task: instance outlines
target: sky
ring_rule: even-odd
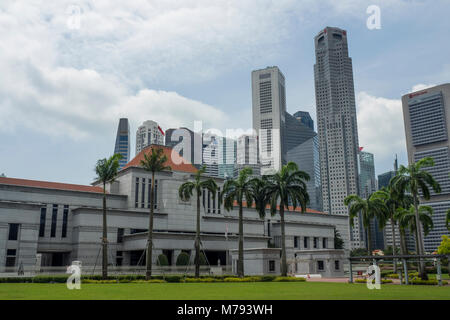
[[[195,121],[203,121],[203,128],[234,129],[251,129],[251,70],[277,65],[286,77],[286,98],[288,112],[308,111],[316,121],[314,87],[314,36],[327,25],[347,30],[350,56],[353,63],[359,142],[365,151],[374,153],[376,175],[391,170],[396,153],[401,164],[407,164],[406,148],[401,101],[401,95],[430,86],[450,82],[450,44],[448,40],[450,1],[446,0],[303,0],[234,0],[214,1],[210,0],[112,1],[108,0],[72,1],[2,0],[0,6],[0,171],[10,177],[83,184],[90,184],[95,176],[94,168],[97,160],[113,154],[119,117],[129,117],[131,128],[131,156],[134,156],[136,128],[145,120],[156,120],[163,129],[181,126],[193,127]],[[380,29],[369,29],[367,8],[374,4],[380,8]]]

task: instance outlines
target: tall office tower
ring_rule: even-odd
[[[284,127],[286,107],[285,86],[285,79],[278,67],[274,66],[252,72],[252,98],[253,128],[256,132],[259,140],[260,160],[262,166],[260,171],[263,175],[272,173],[281,169],[282,165],[286,162],[284,157],[285,153],[282,142],[284,134]]]
[[[298,165],[299,169],[309,174],[310,179],[307,183],[307,188],[310,198],[310,202],[308,206],[313,209],[321,211],[322,209],[320,191],[320,168],[318,144],[318,139],[316,131],[305,125],[295,117],[286,112],[285,115],[285,126],[283,143],[284,149],[286,152],[286,161],[288,162],[292,161]]]
[[[118,153],[122,155],[122,157],[119,161],[120,169],[128,163],[130,159],[130,129],[129,122],[127,118],[120,118],[116,138],[114,154]]]
[[[358,159],[359,161],[359,179],[360,193],[361,197],[366,199],[370,197],[377,189],[375,176],[374,155],[368,152],[360,151]],[[379,228],[377,217],[370,220],[371,240],[371,249],[384,249],[384,237],[383,230]],[[366,246],[368,248],[368,236],[364,229],[360,224],[360,233],[364,235]]]
[[[164,134],[157,122],[151,120],[147,120],[139,127],[136,133],[136,155],[146,147],[152,144],[164,145]]]
[[[450,168],[450,83],[447,83],[423,90],[407,94],[402,97],[403,114],[404,118],[408,158],[409,164],[414,163],[425,157],[433,157],[435,164],[433,167],[425,168],[436,180],[441,185],[441,193],[437,194],[432,191],[430,201],[420,200],[421,204],[430,206],[435,210],[432,216],[434,227],[424,239],[424,243],[425,251],[430,252],[435,251],[441,241],[441,235],[449,235],[448,231],[445,227],[445,214],[450,206],[450,180],[449,176]]]
[[[236,145],[236,161],[234,173],[234,177],[238,176],[240,171],[245,167],[251,167],[253,171],[252,176],[255,177],[259,177],[260,175],[261,168],[258,157],[258,141],[256,135],[243,135],[237,138]]]
[[[357,156],[358,152],[358,136],[353,78],[352,61],[348,54],[347,37],[346,31],[338,28],[327,27],[320,31],[315,38],[315,46],[316,62],[314,66],[316,104],[320,155],[323,206],[323,210],[329,214],[348,215],[348,208],[344,204],[344,200],[347,195],[359,193]],[[344,238],[346,248],[359,248],[363,240],[360,236],[360,221],[356,217],[353,230],[338,230]]]
[[[382,174],[378,175],[378,189],[382,189],[384,187],[388,187],[391,179],[395,176],[395,171],[389,171]]]
[[[314,130],[314,122],[309,113],[310,112],[302,111],[298,111],[292,115],[303,124]]]
[[[176,129],[174,128],[167,129],[165,133],[165,145],[170,147],[186,160],[193,164],[196,168],[200,168],[202,164],[202,135],[195,133],[191,130],[185,127],[181,127]]]
[[[222,178],[232,178],[234,175],[235,164],[236,160],[237,144],[236,140],[230,138],[222,137],[219,141],[221,142],[219,152],[219,170],[218,175]]]

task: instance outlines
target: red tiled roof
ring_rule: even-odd
[[[74,191],[90,192],[97,193],[103,193],[103,189],[101,187],[84,185],[69,184],[63,183],[42,181],[22,179],[13,178],[5,177],[0,177],[0,184],[12,185],[32,187],[63,190]]]
[[[327,214],[324,212],[308,208],[306,208],[306,213]],[[293,208],[293,206],[287,206],[285,211],[294,211]],[[295,211],[296,212],[301,212],[301,208],[299,207],[297,207]],[[243,207],[247,207],[247,205],[246,201],[243,201]],[[238,206],[238,204],[236,200],[234,202],[234,206]],[[277,205],[277,211],[279,211],[280,207],[281,206]],[[265,208],[270,209],[270,207],[268,204]],[[255,204],[253,202],[252,208],[255,208]]]
[[[192,164],[188,163],[183,159],[182,164],[175,164],[172,159],[172,148],[166,146],[158,145],[150,145],[142,150],[138,155],[124,166],[122,170],[131,167],[140,167],[141,160],[144,160],[144,154],[151,154],[152,148],[159,148],[163,149],[164,153],[167,157],[166,166],[170,166],[172,171],[179,171],[183,172],[194,173],[198,171]]]

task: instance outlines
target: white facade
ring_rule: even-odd
[[[136,136],[136,155],[146,147],[152,144],[164,145],[164,136],[160,131],[158,127],[159,126],[157,122],[151,120],[147,120],[137,129]]]
[[[285,161],[284,158],[283,141],[286,106],[285,83],[285,79],[278,67],[274,66],[252,72],[252,99],[253,129],[257,132],[259,139],[259,146],[261,166],[261,175],[270,174],[276,171],[280,170]]]
[[[0,178],[0,272],[16,271],[21,263],[26,271],[34,270],[38,254],[42,254],[42,267],[63,267],[75,260],[82,261],[83,266],[101,265],[98,257],[101,246],[102,226],[102,191],[99,187],[77,186],[8,178]],[[149,209],[149,195],[151,174],[132,164],[140,159],[133,159],[118,175],[116,182],[107,186],[107,201],[109,260],[112,265],[135,266],[142,257],[146,244]],[[191,172],[180,171],[171,163],[173,171],[157,173],[155,187],[154,246],[154,263],[158,255],[164,252],[173,266],[180,252],[193,252],[196,220],[196,199],[184,202],[178,198],[178,189],[183,182],[193,178]],[[201,217],[202,245],[210,264],[214,266],[220,258],[222,265],[231,265],[229,250],[238,248],[238,210],[227,211],[207,191],[201,199]],[[293,238],[306,235],[326,241],[329,248],[334,246],[334,228],[340,228],[348,222],[346,218],[313,212],[286,211],[286,240],[289,254],[293,253]],[[279,235],[278,215],[261,220],[256,210],[244,208],[244,248],[267,248],[269,240]],[[225,179],[216,178],[216,182],[222,188]]]

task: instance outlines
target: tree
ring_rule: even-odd
[[[397,175],[392,180],[391,185],[398,194],[403,195],[409,192],[412,196],[416,219],[418,222],[419,218],[419,198],[420,194],[425,200],[430,200],[430,186],[436,193],[440,193],[441,189],[439,183],[435,180],[431,174],[427,172],[424,168],[434,166],[434,160],[430,157],[426,157],[406,167],[401,165]],[[418,254],[423,256],[424,250],[421,228],[421,224],[417,222],[415,232],[418,245]],[[422,280],[428,279],[426,274],[425,265],[423,261],[419,258],[419,273]]]
[[[412,234],[417,228],[416,217],[416,213],[414,205],[411,205],[409,209],[399,208],[397,209],[397,213],[396,218],[398,219],[399,223],[404,229],[409,228]],[[432,207],[428,206],[418,206],[419,217],[419,221],[424,231],[425,237],[429,232],[433,227],[433,221],[431,217],[433,213]],[[416,243],[416,251],[419,252],[420,245],[418,237],[415,237]]]
[[[337,249],[343,249],[344,247],[344,242],[338,230],[336,229],[334,229],[334,248]]]
[[[207,191],[213,193],[213,199],[215,199],[218,187],[216,183],[213,179],[209,178],[205,180],[202,180],[202,175],[205,171],[205,165],[199,170],[197,171],[194,177],[194,181],[189,181],[182,184],[179,189],[179,196],[181,200],[185,201],[189,201],[192,197],[195,189],[196,199],[197,216],[196,219],[196,231],[195,248],[196,252],[195,259],[195,277],[199,277],[200,271],[200,205],[200,198],[202,195],[202,193]]]
[[[114,181],[120,168],[119,161],[122,157],[120,154],[115,154],[107,159],[106,158],[98,160],[95,169],[96,175],[97,173],[96,181],[101,182],[103,186],[103,218],[102,225],[103,229],[102,240],[102,278],[107,279],[108,252],[107,237],[107,221],[106,198],[106,184]]]
[[[400,196],[393,188],[389,186],[390,187],[384,187],[373,194],[373,196],[381,199],[384,203],[386,207],[387,211],[387,216],[386,218],[390,220],[392,237],[392,255],[395,255],[397,253],[396,238],[395,229],[396,221],[394,217],[397,208],[401,207],[402,203]],[[394,263],[394,268],[393,272],[397,274],[397,264],[394,258],[393,265]]]
[[[279,205],[279,212],[281,224],[281,244],[282,248],[281,263],[281,276],[287,276],[287,262],[285,240],[285,208],[291,204],[294,210],[300,205],[302,212],[306,212],[306,206],[309,200],[306,183],[310,178],[307,173],[298,170],[298,166],[293,162],[289,162],[288,164],[283,166],[280,171],[266,177],[266,190],[270,207],[270,211],[273,216],[277,211],[277,205]]]
[[[238,257],[237,273],[239,277],[244,277],[244,258],[243,245],[244,241],[243,232],[243,205],[244,197],[247,203],[247,207],[251,208],[253,198],[251,194],[252,182],[250,176],[253,170],[249,167],[245,167],[239,172],[239,176],[235,179],[229,179],[225,181],[222,192],[220,194],[220,199],[219,201],[224,203],[224,208],[228,211],[232,210],[234,206],[234,202],[237,201],[239,212],[239,234]]]
[[[350,251],[350,256],[366,256],[371,255],[366,248],[356,248]]]
[[[145,171],[151,172],[152,175],[150,195],[150,209],[149,224],[147,245],[146,252],[146,279],[149,280],[151,276],[152,270],[152,260],[153,238],[153,229],[154,207],[154,193],[155,177],[155,173],[168,170],[171,170],[171,167],[166,165],[167,160],[167,156],[164,154],[164,150],[160,147],[151,147],[151,153],[144,153],[144,159],[140,163],[141,167],[143,167]]]
[[[450,254],[450,237],[446,235],[443,235],[442,237],[442,241],[438,248],[437,253],[440,254],[449,256]],[[450,276],[450,259],[448,259],[448,273]]]
[[[376,217],[380,225],[380,228],[383,228],[387,214],[387,209],[384,202],[376,196],[372,194],[368,199],[364,199],[356,195],[351,195],[347,196],[344,200],[344,204],[349,207],[349,214],[350,224],[353,228],[354,224],[354,218],[358,217],[359,213],[361,213],[363,225],[367,233],[368,242],[367,247],[369,254],[372,254],[372,250],[371,239],[372,241],[370,226],[370,220],[375,217]]]

